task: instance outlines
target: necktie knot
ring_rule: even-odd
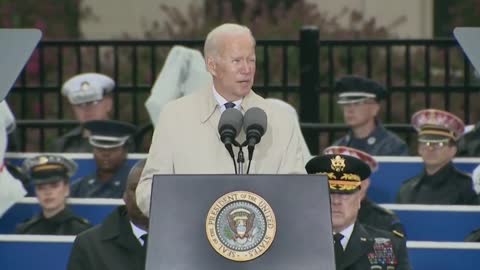
[[[228,102],[224,104],[225,108],[227,109],[234,108],[235,107],[235,103],[231,102]]]
[[[335,233],[333,237],[335,242],[339,242],[345,237],[340,233]]]
[[[143,234],[140,238],[144,241],[143,243],[143,247],[146,247],[148,243],[148,234]]]

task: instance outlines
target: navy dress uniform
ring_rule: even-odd
[[[362,188],[364,188],[364,197],[362,200],[360,209],[358,215],[358,221],[363,224],[376,228],[389,231],[402,237],[404,237],[405,233],[404,227],[401,223],[399,217],[392,211],[383,207],[372,201],[367,197],[367,193],[370,182],[370,177],[362,181]],[[355,157],[363,161],[369,166],[372,173],[374,173],[378,168],[378,163],[374,157],[360,150],[343,146],[333,146],[326,148],[323,152],[323,154],[341,154]]]
[[[333,143],[333,145],[346,146],[361,150],[375,156],[403,156],[408,155],[408,147],[404,141],[395,134],[385,129],[378,119],[375,117],[376,127],[366,138],[356,138],[350,128],[346,135]],[[386,89],[375,81],[366,78],[352,75],[342,77],[336,81],[335,87],[335,91],[339,92],[337,103],[343,105],[363,102],[371,98],[378,103],[382,101],[386,97],[387,93]]]
[[[398,192],[396,202],[410,204],[444,204],[451,205],[478,204],[478,199],[473,187],[472,178],[467,174],[456,169],[450,160],[434,174],[429,175],[425,170],[421,173],[405,181]],[[463,121],[454,115],[445,111],[433,109],[426,109],[415,113],[412,117],[412,124],[418,132],[418,142],[426,147],[436,148],[449,147],[455,147],[456,142],[463,132],[464,128]]]
[[[336,270],[385,269],[393,270],[406,269],[411,269],[408,257],[405,239],[398,235],[362,224],[356,219],[349,227],[353,226],[348,235],[343,235],[339,232],[334,232],[334,246],[336,266]],[[329,184],[330,194],[348,194],[352,195],[361,190],[361,181],[368,178],[371,173],[369,166],[360,159],[347,155],[335,154],[319,156],[312,159],[306,164],[306,169],[309,174],[326,174],[328,178]]]
[[[63,210],[51,217],[45,217],[42,213],[17,226],[16,234],[31,234],[54,235],[75,235],[91,227],[91,225],[87,220],[76,215],[65,205]],[[63,181],[67,186],[70,178],[76,170],[77,166],[73,161],[60,156],[50,155],[42,155],[27,159],[23,162],[23,168],[28,174],[31,180],[34,185],[39,185]]]
[[[100,101],[114,90],[115,82],[108,76],[97,73],[85,73],[74,76],[65,82],[62,87],[62,93],[69,101],[72,105],[83,106],[89,104],[96,103]],[[53,146],[52,152],[71,152],[75,153],[82,152],[91,152],[92,149],[84,132],[81,125],[71,130],[56,140]]]
[[[104,162],[110,162],[99,160],[98,154],[94,154],[97,168],[95,172],[75,182],[72,186],[72,197],[89,198],[122,198],[125,188],[127,177],[131,167],[127,162],[128,145],[131,137],[136,131],[136,127],[128,123],[111,120],[95,120],[84,123],[84,128],[90,132],[89,143],[94,147],[94,151],[111,151],[115,149],[122,148],[121,157],[115,157],[119,161],[109,179],[100,179],[99,175],[102,173]],[[112,171],[112,168],[107,169]]]

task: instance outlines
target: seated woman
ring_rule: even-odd
[[[21,234],[63,235],[75,235],[91,227],[90,223],[87,220],[77,216],[67,207],[66,200],[70,193],[69,180],[76,170],[77,166],[73,161],[57,155],[41,155],[35,157],[26,159],[23,164],[25,171],[29,176],[35,188],[35,193],[41,207],[42,211],[39,215],[33,217],[29,220],[17,226],[16,233]]]

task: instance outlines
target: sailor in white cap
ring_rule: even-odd
[[[74,76],[65,82],[62,88],[62,94],[68,99],[72,106],[72,109],[77,120],[81,123],[92,120],[108,120],[113,107],[113,100],[111,94],[115,86],[115,82],[109,77],[105,75],[97,73],[85,73]],[[51,152],[91,152],[91,147],[88,141],[88,134],[83,130],[81,126],[78,126],[55,141]]]
[[[125,190],[126,180],[131,167],[127,162],[128,148],[131,136],[135,133],[136,127],[128,123],[110,120],[94,120],[85,123],[84,128],[89,131],[89,142],[93,147],[93,153],[96,165],[96,170],[89,175],[81,179],[73,184],[71,196],[83,198],[122,198],[123,194]]]

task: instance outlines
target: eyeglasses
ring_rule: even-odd
[[[447,142],[435,142],[425,141],[421,141],[420,140],[419,145],[421,148],[426,148],[439,149],[444,148],[444,147],[449,145],[449,143]]]

